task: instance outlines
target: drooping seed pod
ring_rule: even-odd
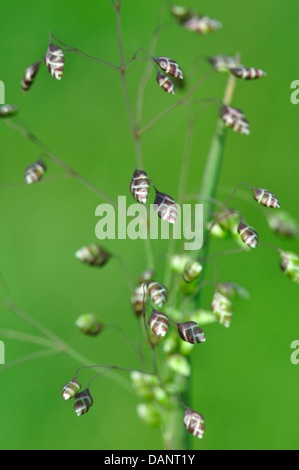
[[[92,405],[93,405],[93,400],[88,389],[86,389],[75,396],[74,401],[74,409],[78,417],[79,417],[87,413]]]
[[[31,86],[35,78],[40,66],[41,62],[41,60],[29,66],[25,71],[25,73],[21,82],[21,85],[24,92],[27,92]]]
[[[147,175],[144,171],[136,169],[133,175],[130,185],[130,191],[136,201],[140,203],[144,204],[147,202],[149,191],[149,187],[150,185],[149,180]]]
[[[158,72],[157,75],[157,81],[160,87],[165,91],[170,94],[175,94],[175,88],[174,84],[169,77],[160,72]]]
[[[298,284],[299,284],[299,257],[296,253],[290,252],[280,251],[280,266],[283,272],[294,282]]]
[[[183,323],[177,324],[179,335],[182,340],[191,344],[202,343],[206,341],[203,330],[198,326],[198,324],[192,321],[191,321]]]
[[[178,208],[173,198],[168,195],[167,195],[156,190],[156,197],[154,203],[154,209],[157,213],[160,218],[165,221],[172,224],[175,224],[177,218]]]
[[[90,336],[95,336],[99,334],[102,330],[104,328],[104,324],[100,322],[96,315],[91,313],[87,314],[85,314],[80,316],[76,321],[76,325],[80,330],[83,333]]]
[[[169,327],[169,322],[168,317],[164,313],[153,310],[148,322],[149,326],[155,335],[160,337],[164,337],[166,334]]]
[[[190,433],[194,436],[200,439],[202,439],[204,435],[205,429],[205,425],[203,416],[196,412],[190,409],[187,409],[184,416],[184,422],[185,426]]]
[[[286,238],[291,238],[296,237],[299,233],[299,226],[297,221],[288,213],[284,211],[280,211],[277,213],[271,213],[267,214],[267,221],[270,228],[279,236]]]
[[[231,326],[230,325],[232,320],[232,304],[230,300],[219,292],[217,290],[216,292],[213,299],[211,309],[220,324],[227,328]]]
[[[255,248],[258,244],[259,238],[258,234],[253,228],[242,222],[240,222],[237,229],[241,239],[246,245],[252,247],[250,248]]]
[[[215,55],[217,56],[210,57],[207,59],[213,67],[215,71],[222,73],[227,73],[229,72],[231,68],[235,68],[239,65],[238,64],[235,58],[230,56],[222,55]]]
[[[62,397],[65,401],[69,400],[73,398],[79,393],[81,389],[81,385],[77,380],[76,378],[75,378],[71,380],[71,381],[64,385],[63,389],[62,390]]]
[[[46,164],[41,160],[40,160],[36,162],[27,167],[24,174],[25,180],[27,184],[32,184],[37,182],[41,180],[43,176],[46,171]]]
[[[52,76],[58,80],[61,80],[64,68],[64,54],[61,48],[58,46],[51,43],[48,48],[45,57],[45,62],[49,72]]]
[[[227,282],[225,283],[219,283],[217,287],[218,292],[219,292],[226,297],[231,300],[237,298],[249,299],[250,295],[248,291],[246,289],[239,285],[235,283],[231,282]]]
[[[258,79],[258,78],[266,76],[267,74],[263,71],[259,69],[253,68],[237,67],[235,68],[230,68],[230,72],[235,76],[241,79],[248,80]]]
[[[171,12],[174,17],[181,23],[186,21],[192,16],[192,12],[185,7],[179,6],[171,6],[170,9]]]
[[[164,72],[178,79],[183,79],[183,73],[177,62],[176,62],[169,58],[165,57],[155,57],[154,60]]]
[[[195,280],[198,279],[202,271],[203,267],[199,262],[195,261],[190,261],[185,267],[185,269],[183,274],[183,278],[186,283],[190,283]]]
[[[96,244],[90,244],[92,245],[82,247],[82,248],[75,253],[75,257],[84,263],[93,266],[101,267],[104,266],[111,257],[111,255],[103,249],[103,248]]]
[[[143,302],[147,300],[147,294],[148,292],[147,285],[143,283],[137,287],[134,291],[131,298],[131,303],[133,310],[137,317],[141,316],[143,313]]]
[[[147,283],[148,291],[150,297],[155,304],[160,308],[165,304],[167,300],[168,292],[167,288],[162,284],[158,282],[154,281],[150,281]]]
[[[220,118],[222,119],[226,126],[230,127],[234,131],[246,135],[250,135],[250,127],[248,122],[243,112],[237,108],[233,108],[229,106],[223,105],[220,111]]]
[[[0,106],[0,117],[10,117],[16,115],[19,111],[18,107],[14,105],[8,104],[4,104]]]
[[[155,274],[153,270],[149,269],[147,269],[139,276],[139,280],[138,281],[139,285],[142,284],[146,283],[151,280],[153,279]]]
[[[222,25],[218,20],[210,18],[206,16],[200,16],[194,15],[186,21],[182,23],[183,27],[188,30],[192,32],[196,32],[200,34],[206,34],[213,31],[220,29]]]
[[[254,199],[260,204],[266,207],[276,208],[280,208],[280,204],[278,198],[272,193],[264,189],[258,188],[253,188],[252,191]]]

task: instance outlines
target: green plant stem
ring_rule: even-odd
[[[203,218],[203,225],[204,241],[208,231],[206,227],[211,218],[213,206],[213,202],[210,202],[215,198],[220,175],[222,164],[225,146],[227,132],[227,128],[220,118],[217,124],[216,131],[213,138],[210,149],[204,173],[200,190],[200,194],[205,195],[208,199],[206,203]],[[224,96],[223,103],[227,105],[231,104],[233,97],[235,88],[236,80],[234,76],[230,74]],[[204,246],[201,252],[201,258],[205,258],[208,251],[208,241]]]

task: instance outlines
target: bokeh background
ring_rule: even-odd
[[[6,84],[6,102],[19,105],[21,117],[50,149],[111,196],[128,195],[128,185],[136,163],[118,73],[74,54],[67,55],[63,79],[58,83],[43,66],[31,90],[25,97],[19,84],[25,68],[40,58],[47,48],[49,29],[62,40],[92,55],[118,63],[115,16],[109,0],[81,2],[77,0],[27,1],[14,0],[1,2],[1,78]],[[217,324],[206,327],[207,344],[195,350],[193,358],[192,406],[206,416],[207,430],[204,441],[192,440],[193,449],[298,449],[298,405],[299,367],[291,364],[291,341],[299,339],[298,286],[287,279],[279,269],[279,257],[275,251],[261,246],[249,253],[217,259],[221,280],[239,282],[251,292],[251,300],[236,302],[232,327],[227,331]],[[102,201],[75,180],[59,180],[39,185],[1,190],[0,270],[5,278],[15,302],[23,310],[46,325],[93,362],[138,366],[137,360],[115,331],[107,331],[95,339],[82,336],[73,324],[81,313],[95,312],[105,321],[121,326],[133,340],[136,334],[136,322],[130,307],[128,286],[114,260],[103,270],[90,269],[77,261],[73,255],[78,248],[95,241],[95,208]],[[251,135],[247,137],[229,132],[217,198],[224,200],[230,188],[243,181],[272,190],[280,197],[281,206],[296,217],[298,213],[298,106],[290,104],[291,82],[299,78],[297,54],[298,30],[298,2],[223,1],[182,1],[181,5],[192,6],[223,23],[223,29],[206,36],[193,34],[174,26],[162,32],[156,54],[172,56],[180,63],[187,77],[198,55],[233,54],[240,50],[244,63],[267,71],[268,77],[255,82],[239,82],[233,103],[245,112],[251,124]],[[98,380],[93,386],[94,406],[84,418],[77,419],[70,404],[62,401],[60,395],[61,386],[73,376],[78,363],[61,354],[0,371],[1,422],[0,449],[161,449],[160,429],[147,428],[136,416],[137,397],[107,377]],[[142,144],[146,169],[158,186],[176,198],[186,129],[184,109],[178,108],[145,135]],[[148,47],[162,1],[123,0],[123,32],[125,55],[128,60],[139,46]],[[0,186],[22,181],[24,168],[39,157],[38,148],[1,122],[1,163]],[[216,110],[212,105],[202,115],[196,127],[188,185],[189,193],[198,190],[216,122]],[[260,210],[237,196],[233,203],[260,233],[261,241],[299,252],[299,240],[281,241],[269,229]],[[107,249],[120,255],[135,279],[146,266],[143,241],[109,240],[104,244]],[[146,90],[144,124],[184,93],[178,90],[176,98],[165,94],[156,85],[154,74]],[[215,74],[200,89],[196,96],[221,98],[226,84],[226,76]],[[39,348],[30,344],[5,338],[7,364]],[[0,307],[0,327],[29,333],[37,332],[12,313]],[[129,91],[133,104],[145,62],[135,62],[128,72]],[[163,276],[167,242],[158,240],[154,245],[158,275]],[[234,243],[212,242],[211,252],[235,247]],[[209,307],[213,288],[207,288],[202,299],[204,309]],[[200,61],[196,73],[198,78],[208,71],[209,65]],[[49,163],[48,176],[62,173],[53,164]]]

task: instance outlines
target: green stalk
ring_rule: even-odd
[[[217,125],[216,130],[211,145],[204,173],[200,190],[200,194],[207,196],[207,203],[206,203],[203,217],[204,239],[207,234],[206,225],[210,221],[212,212],[213,204],[212,199],[215,198],[220,175],[222,164],[226,141],[227,129],[221,119],[219,119]],[[224,96],[223,103],[227,105],[230,105],[232,101],[235,88],[236,78],[232,75],[230,75]],[[206,243],[202,252],[201,257],[205,257],[207,253],[208,243]]]
[[[204,230],[204,240],[208,232],[205,228],[211,217],[213,208],[213,203],[212,201],[215,197],[219,180],[224,153],[226,140],[227,129],[219,118],[209,152],[200,190],[200,194],[207,196],[207,203],[205,207],[203,218]],[[183,426],[184,410],[177,406],[177,409],[172,411],[169,417],[169,425],[166,430],[164,437],[164,444],[167,449],[191,450],[192,440],[188,438],[190,436]],[[223,101],[223,104],[230,105],[232,101],[235,87],[235,77],[230,76],[227,85]],[[190,377],[186,383],[185,391],[183,398],[192,409],[191,398],[191,392],[192,384]],[[203,258],[207,255],[208,247],[208,243],[205,243],[201,253]],[[200,300],[200,291],[194,300],[199,304]]]

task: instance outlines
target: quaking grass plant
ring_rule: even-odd
[[[271,191],[253,186],[247,182],[238,183],[226,201],[215,200],[228,128],[245,136],[251,132],[244,112],[232,106],[235,87],[238,80],[255,80],[267,75],[261,69],[241,65],[242,57],[238,52],[235,56],[216,55],[212,57],[201,57],[200,61],[209,63],[208,73],[196,80],[194,70],[188,74],[188,85],[182,90],[180,99],[170,95],[171,105],[147,123],[143,123],[143,106],[146,87],[155,72],[158,92],[174,95],[184,81],[184,64],[178,63],[163,50],[163,56],[156,56],[157,43],[161,32],[176,24],[177,28],[184,28],[187,34],[206,34],[221,29],[221,22],[180,6],[162,7],[160,23],[153,34],[149,50],[140,47],[130,58],[123,46],[122,33],[122,9],[130,7],[124,2],[111,0],[111,6],[115,11],[117,23],[116,27],[120,60],[120,64],[114,64],[86,53],[61,41],[51,33],[49,44],[44,56],[26,69],[21,84],[24,92],[29,94],[40,68],[45,64],[50,74],[58,81],[62,78],[65,66],[64,59],[66,54],[78,54],[119,75],[136,154],[136,168],[128,185],[131,200],[149,208],[151,190],[155,191],[154,209],[163,224],[177,224],[178,207],[187,202],[204,203],[203,224],[203,245],[199,252],[185,251],[172,237],[165,262],[165,273],[156,271],[153,243],[148,236],[144,241],[144,260],[145,270],[141,273],[137,285],[120,257],[97,243],[80,248],[75,254],[79,261],[102,271],[114,257],[129,284],[131,292],[132,318],[142,327],[142,336],[133,341],[128,332],[101,321],[94,313],[81,315],[75,324],[85,335],[98,337],[100,342],[103,330],[109,328],[114,330],[136,354],[141,367],[135,368],[125,364],[106,364],[95,364],[33,317],[25,313],[15,304],[3,278],[2,284],[6,294],[0,300],[1,305],[34,327],[38,333],[35,337],[22,332],[1,330],[1,337],[10,337],[42,346],[41,350],[8,364],[3,369],[49,355],[66,354],[74,359],[74,371],[65,370],[66,383],[62,389],[62,399],[73,400],[75,413],[80,417],[89,411],[97,397],[92,388],[93,380],[101,380],[105,373],[123,385],[122,378],[116,374],[121,371],[129,374],[132,386],[139,400],[136,413],[147,424],[161,427],[164,449],[187,449],[191,447],[190,434],[202,440],[205,432],[204,410],[197,402],[193,408],[190,392],[190,381],[195,371],[191,361],[193,348],[204,348],[206,337],[203,329],[206,325],[218,322],[226,328],[231,327],[233,316],[233,302],[236,297],[248,298],[247,290],[234,282],[221,282],[214,256],[208,254],[210,238],[235,239],[238,247],[217,256],[254,249],[259,243],[258,231],[245,221],[245,216],[229,205],[240,187],[245,188],[255,204],[266,207],[271,213],[266,215],[270,228],[283,237],[295,237],[298,231],[296,222],[285,212],[277,212],[280,207],[279,199]],[[177,107],[184,107],[187,111],[187,131],[181,170],[177,175],[179,190],[175,199],[168,194],[158,191],[154,184],[155,176],[147,173],[147,163],[143,158],[141,143],[144,135]],[[17,117],[18,107],[13,105],[1,105],[0,110],[1,120],[34,144],[41,151],[37,160],[25,169],[25,182],[16,185],[42,184],[49,165],[57,165],[65,172],[53,178],[74,178],[104,201],[118,209],[117,202],[53,153],[31,130],[29,126]],[[195,195],[188,194],[187,186],[195,124],[208,105],[214,105],[218,111],[218,120],[200,185]],[[227,74],[228,79],[223,99],[196,97],[196,92],[211,74]],[[281,270],[294,282],[299,283],[299,257],[294,253],[286,252],[277,247],[264,244],[274,249],[279,254]],[[138,88],[135,109],[127,85],[127,78],[133,63],[146,61],[144,74]],[[209,305],[202,305],[201,293],[205,286],[214,285],[214,294]],[[88,383],[81,385],[81,373],[84,369],[91,373]],[[207,279],[206,268],[211,263],[216,273],[213,279]],[[149,220],[144,220],[146,231],[150,231]],[[169,28],[168,34],[173,34],[174,29]],[[167,22],[162,21],[167,13]]]

